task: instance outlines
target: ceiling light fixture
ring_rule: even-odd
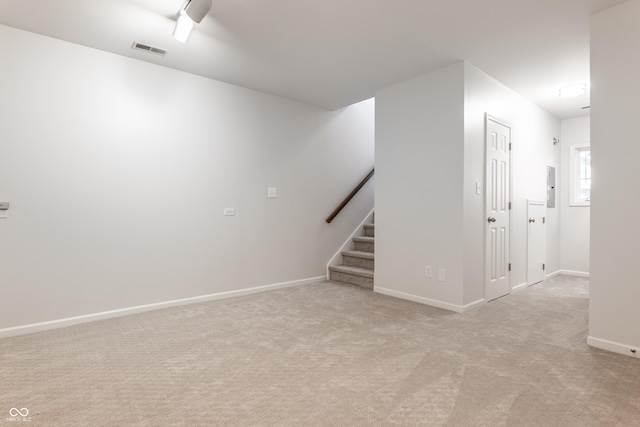
[[[173,34],[174,38],[182,43],[186,43],[194,27],[194,22],[199,24],[209,11],[212,5],[212,0],[186,0],[178,12],[178,16],[175,28]]]
[[[182,9],[177,19],[175,28],[173,32],[173,37],[180,42],[186,43],[194,27],[194,23],[188,15]]]
[[[578,96],[582,95],[586,92],[587,88],[587,84],[578,83],[580,84],[573,84],[566,86],[562,87],[559,91],[559,96],[565,98],[569,98]]]

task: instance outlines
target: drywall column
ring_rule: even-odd
[[[589,341],[590,345],[629,355],[636,349],[635,357],[640,357],[640,272],[638,268],[640,257],[640,199],[637,194],[637,185],[640,180],[640,136],[638,132],[638,117],[640,110],[640,31],[640,1],[634,0],[593,15],[591,22],[591,79],[592,83],[591,144],[594,179],[592,189],[591,224],[591,288],[590,292]]]
[[[460,62],[439,70],[382,90],[376,93],[376,256],[375,291],[456,311],[461,311],[462,297],[463,245],[462,196],[464,129],[464,63]],[[446,269],[446,282],[438,281],[438,269]],[[434,277],[426,278],[425,268],[429,264],[432,268]]]

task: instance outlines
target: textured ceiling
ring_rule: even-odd
[[[459,60],[466,60],[562,120],[589,113],[580,108],[589,104],[589,94],[573,99],[559,99],[557,89],[566,84],[589,81],[589,15],[622,2],[618,0],[399,0],[213,0],[213,8],[201,23],[197,25],[187,45],[177,42],[171,36],[181,0],[3,0],[0,4],[0,24],[127,56],[319,106],[334,109],[374,96],[375,91]],[[169,50],[164,58],[130,49],[134,40]]]

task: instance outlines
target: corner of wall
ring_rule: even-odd
[[[464,138],[463,124],[464,90],[464,62],[458,62],[441,69],[381,90],[376,95],[376,266],[375,279],[376,287],[402,296],[462,306],[462,193]],[[441,268],[446,269],[446,283],[439,282],[437,276],[429,278],[424,274],[427,264],[436,272]]]

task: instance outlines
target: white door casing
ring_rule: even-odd
[[[527,255],[527,284],[530,285],[543,281],[545,277],[545,260],[546,256],[545,252],[546,232],[546,209],[545,202],[528,200],[528,232]]]
[[[486,158],[485,205],[485,300],[490,301],[508,294],[510,290],[509,262],[510,258],[509,248],[510,244],[510,182],[511,176],[510,167],[511,127],[487,114],[485,122],[486,126],[485,154]]]

